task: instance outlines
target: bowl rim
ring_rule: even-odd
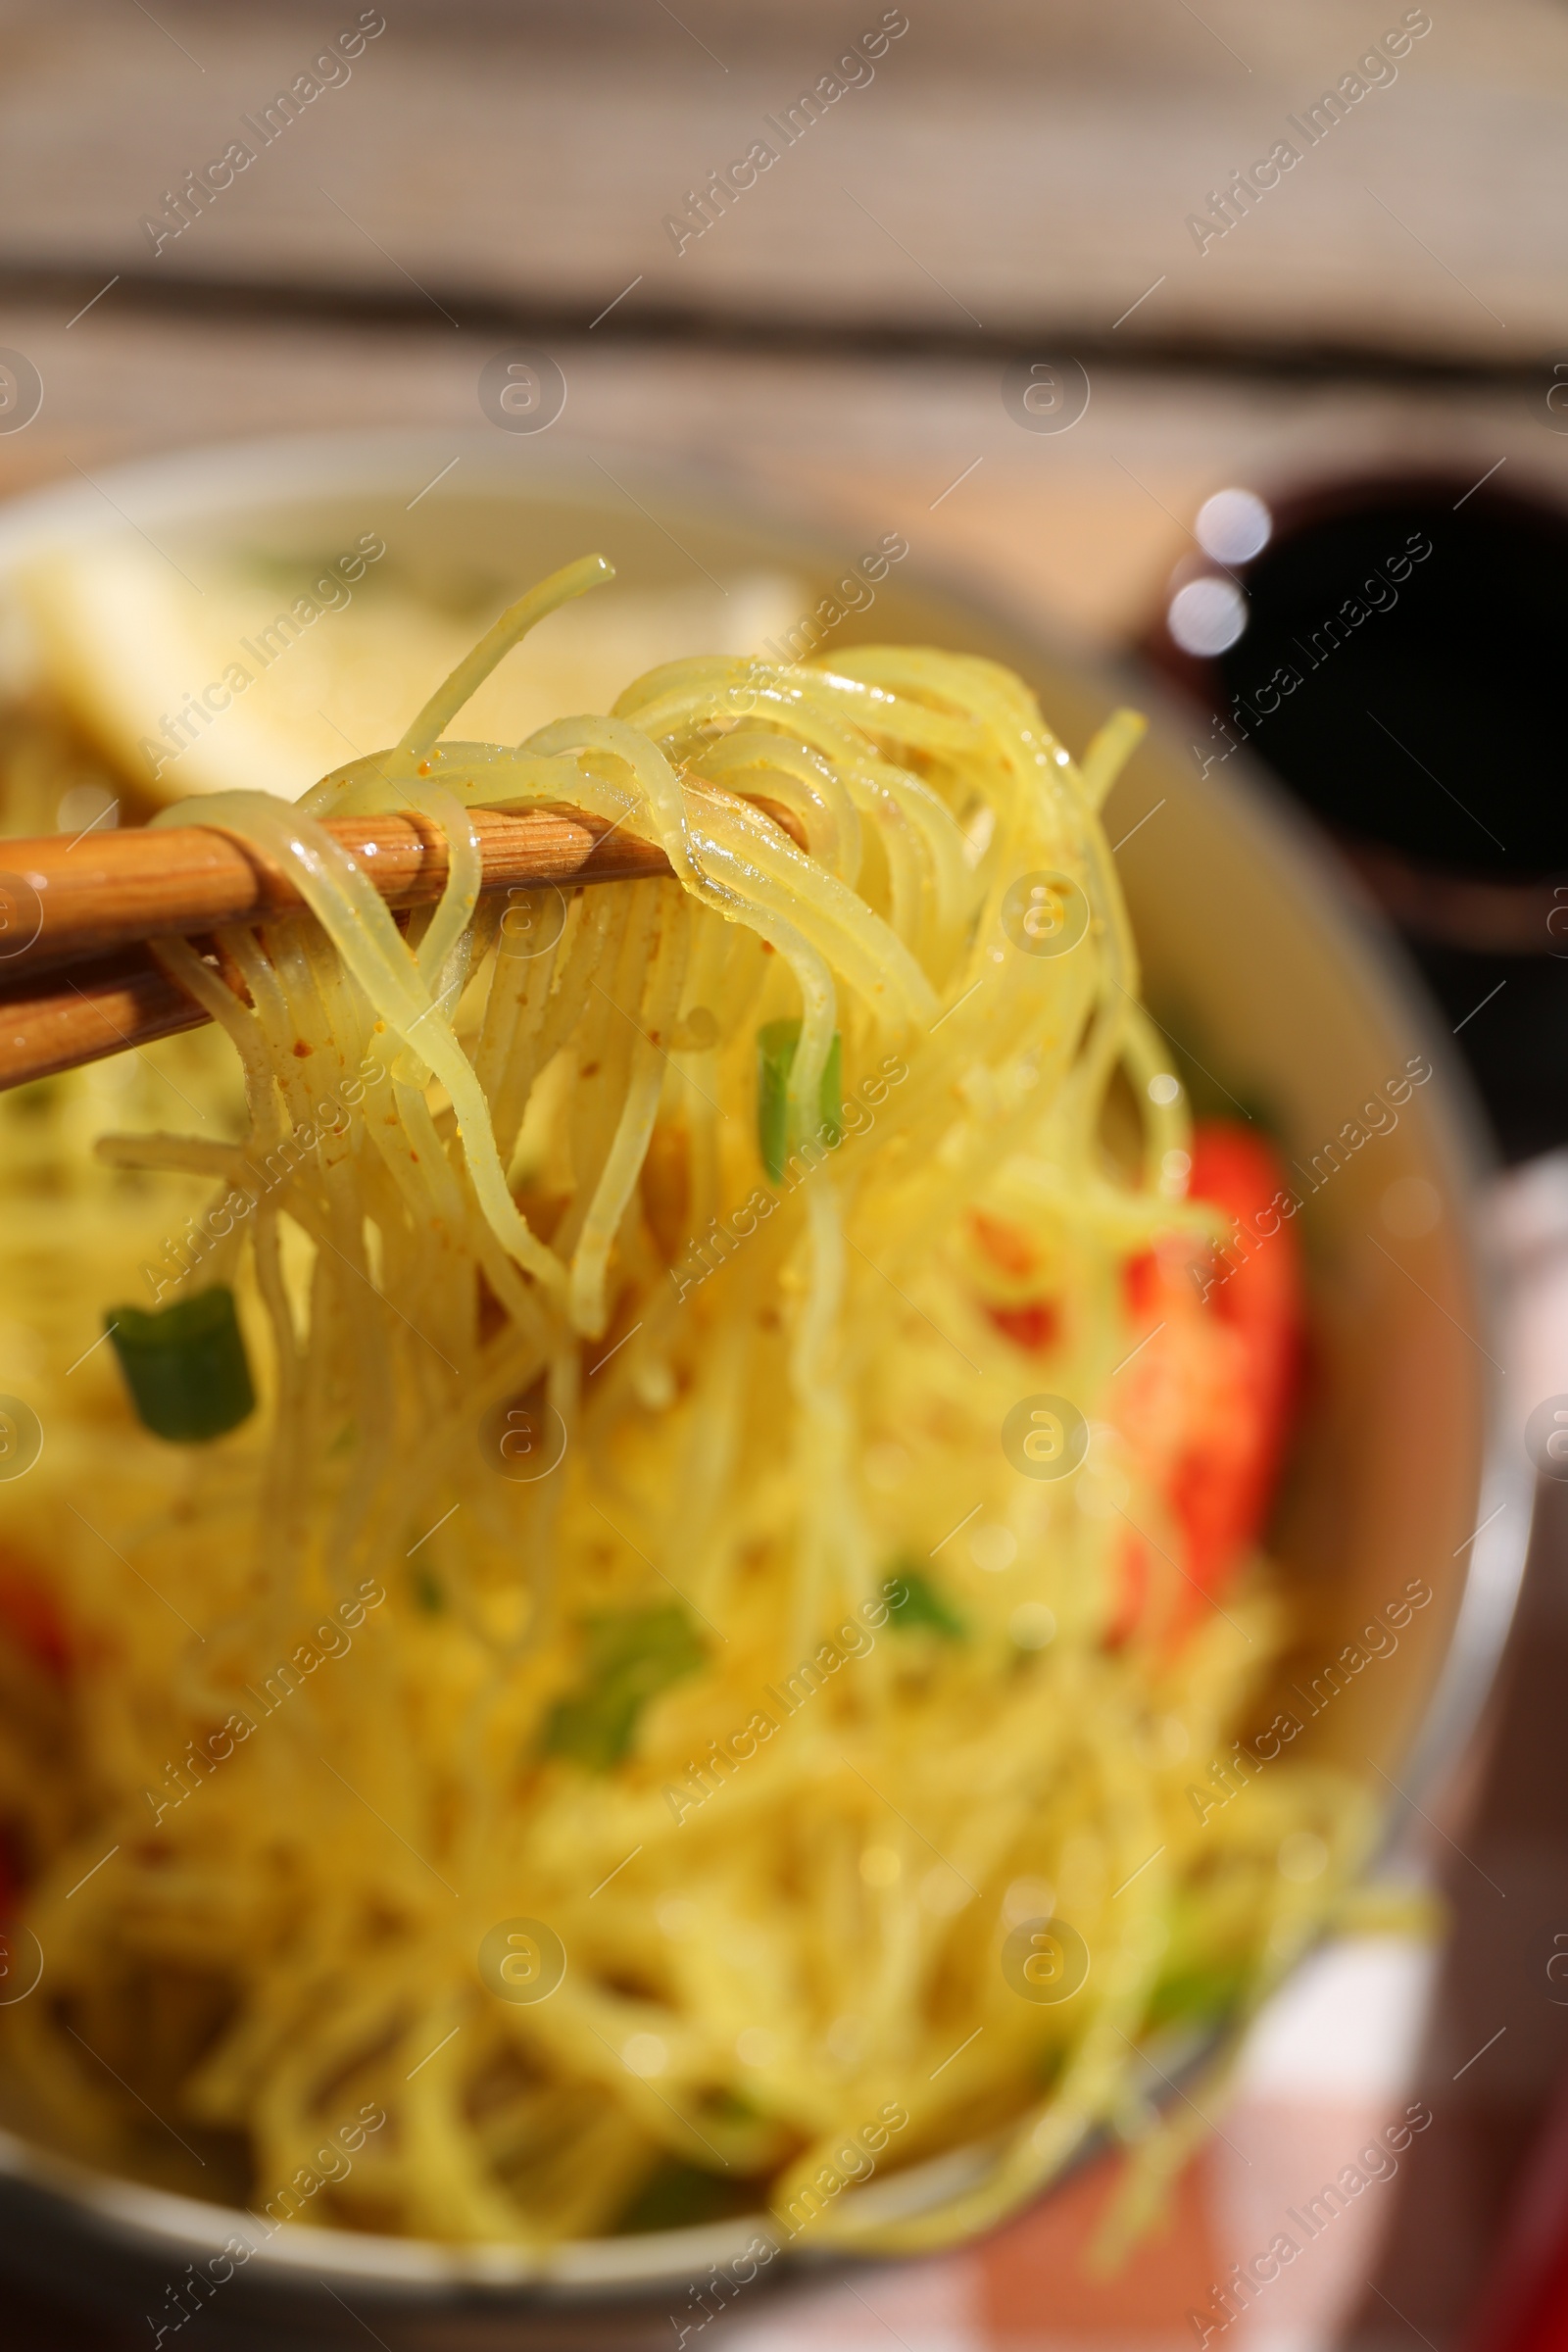
[[[0,584],[26,561],[112,534],[129,520],[116,502],[143,503],[175,529],[262,508],[386,491],[393,471],[406,463],[411,482],[457,451],[478,495],[604,508],[627,492],[592,453],[600,450],[651,501],[728,528],[756,524],[780,561],[790,545],[813,567],[852,527],[823,510],[785,505],[750,478],[626,447],[563,439],[550,448],[497,442],[493,431],[392,426],[209,443],[118,464],[98,477],[43,483],[0,504]],[[566,2241],[536,2251],[503,2241],[466,2244],[285,2224],[267,2229],[255,2216],[100,2172],[0,2128],[0,2188],[43,2192],[144,2260],[155,2251],[176,2262],[220,2254],[230,2239],[254,2240],[255,2284],[326,2279],[425,2303],[460,2290],[466,2299],[606,2301],[675,2284],[739,2257],[758,2239],[817,2271],[864,2257],[833,2241],[796,2243],[767,2211],[693,2228]],[[1497,1264],[1477,1217],[1479,1189],[1497,1163],[1468,1071],[1432,1014],[1370,893],[1245,749],[1233,773],[1200,779],[1267,864],[1290,866],[1324,940],[1348,967],[1357,996],[1400,1021],[1432,1062],[1437,1080],[1427,1099],[1435,1153],[1458,1207],[1457,1242],[1475,1317],[1487,1340],[1494,1335]],[[1448,1643],[1385,1817],[1384,1856],[1405,1843],[1426,1796],[1475,1733],[1507,1637],[1529,1548],[1535,1481],[1503,1418],[1502,1379],[1492,1368],[1482,1374],[1477,1527]],[[1148,711],[1152,732],[1171,742],[1187,719],[1186,698],[1165,671],[1081,648],[957,564],[916,561],[904,578],[962,608],[1014,642],[1035,643],[1046,661]],[[938,2154],[857,2192],[858,2210],[903,2218],[981,2177],[1004,2133]],[[1082,2164],[1099,2142],[1091,2138],[1072,2162]]]

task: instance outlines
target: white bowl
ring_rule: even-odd
[[[1114,794],[1108,811],[1154,1012],[1234,1093],[1264,1095],[1304,1171],[1373,1092],[1419,1054],[1435,1066],[1388,1135],[1373,1138],[1310,1192],[1301,1217],[1309,1259],[1315,1378],[1291,1492],[1272,1548],[1294,1585],[1309,1646],[1329,1655],[1411,1577],[1426,1577],[1436,1594],[1388,1660],[1307,1732],[1320,1753],[1379,1767],[1406,1791],[1426,1785],[1470,1730],[1505,1636],[1526,1545],[1532,1496],[1518,1449],[1493,1446],[1488,1283],[1473,1235],[1470,1204],[1485,1152],[1465,1082],[1391,943],[1294,815],[1240,757],[1202,776],[1182,716],[1150,683],[1087,671],[971,594],[926,577],[912,559],[897,565],[833,642],[913,641],[989,654],[1023,673],[1066,743],[1078,749],[1116,702],[1153,709],[1154,726]],[[21,499],[0,513],[0,644],[15,621],[17,570],[40,555],[112,540],[131,522],[166,550],[228,539],[305,561],[344,534],[379,529],[397,565],[490,573],[514,592],[576,555],[601,548],[630,587],[661,592],[764,572],[801,580],[814,603],[863,548],[862,533],[796,527],[707,481],[650,477],[631,456],[612,456],[609,472],[533,440],[496,435],[340,435],[193,453]],[[209,2343],[358,2340],[363,2330],[336,2296],[396,2346],[669,2343],[672,2316],[690,2317],[687,2286],[771,2230],[762,2216],[713,2227],[567,2244],[539,2261],[510,2246],[473,2247],[318,2230],[280,2230],[203,2312]],[[241,2215],[89,2172],[0,2132],[0,2263],[55,2292],[123,2313],[162,2309],[164,2287],[245,2228]],[[863,2191],[904,2213],[944,2197],[990,2162],[989,2149],[969,2147]],[[1415,1176],[1433,1187],[1442,1209],[1430,1234],[1401,1241],[1379,1217],[1391,1185]],[[772,2282],[815,2259],[791,2249],[763,2275]]]

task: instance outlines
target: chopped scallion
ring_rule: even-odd
[[[546,1720],[543,1752],[565,1757],[591,1770],[607,1771],[622,1761],[631,1748],[642,1710],[651,1699],[704,1663],[705,1647],[683,1609],[673,1603],[589,1621],[583,1679],[576,1690],[557,1701]]]
[[[111,1309],[105,1320],[136,1412],[147,1430],[172,1443],[206,1443],[242,1423],[254,1409],[256,1398],[231,1289],[216,1285],[167,1308],[149,1312],[126,1304]]]
[[[900,1564],[896,1565],[884,1590],[889,1592],[890,1626],[901,1632],[929,1632],[949,1642],[962,1641],[968,1629],[930,1578],[917,1569]]]
[[[426,1613],[439,1614],[445,1609],[445,1597],[441,1587],[431,1572],[421,1564],[412,1574],[413,1589],[417,1605]]]
[[[797,1017],[765,1023],[758,1035],[760,1076],[758,1121],[760,1151],[765,1170],[775,1184],[781,1180],[791,1145],[788,1117],[788,1086],[803,1024]],[[840,1033],[835,1033],[823,1070],[818,1097],[819,1136],[834,1146],[842,1139],[842,1045]]]

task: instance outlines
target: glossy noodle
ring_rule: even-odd
[[[1140,1008],[1136,951],[1097,808],[1139,730],[1123,713],[1075,764],[1017,677],[983,660],[923,649],[862,648],[791,668],[733,659],[679,661],[514,749],[449,739],[464,702],[527,626],[609,571],[589,558],[513,608],[392,751],[340,769],[295,806],[234,793],[168,812],[235,832],[295,873],[310,912],[159,952],[221,1026],[179,1063],[193,1117],[163,1090],[156,1131],[89,1138],[86,1078],[5,1126],[11,1298],[48,1337],[37,1464],[4,1488],[0,1639],[34,1695],[0,1735],[0,1801],[45,1983],[0,2016],[0,2047],[34,2128],[88,2161],[305,2223],[529,2245],[771,2204],[781,2231],[891,2250],[947,2242],[1007,2213],[1106,2129],[1165,2162],[1137,2047],[1175,2053],[1250,2010],[1319,1929],[1366,1851],[1368,1807],[1345,1777],[1254,1736],[1288,1621],[1273,1573],[1250,1549],[1221,1592],[1192,1576],[1164,1464],[1211,1324],[1187,1261],[1210,1250],[1216,1212],[1187,1196],[1194,1143],[1167,1043]],[[569,802],[663,847],[672,879],[483,897],[469,808]],[[415,806],[451,843],[447,896],[401,926],[317,820]],[[899,2207],[897,2174],[962,2148],[915,2212]],[[318,2152],[353,2117],[377,2118],[335,2179]],[[197,1213],[169,1224],[170,1171],[211,1186]],[[1171,1302],[1157,1334],[1136,1298],[1149,1267]],[[1278,1867],[1286,1841],[1323,1856],[1314,1876]]]

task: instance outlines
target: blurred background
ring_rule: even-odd
[[[242,11],[214,0],[0,6],[0,495],[109,472],[121,460],[262,435],[404,425],[504,436],[520,471],[573,450],[635,502],[639,479],[694,471],[779,510],[906,538],[911,556],[1093,660],[1162,675],[1203,766],[1243,749],[1306,805],[1399,928],[1467,1058],[1506,1167],[1488,1196],[1514,1421],[1568,1377],[1568,846],[1559,717],[1568,522],[1568,15],[1545,0],[1404,8],[1398,0],[881,1],[593,0],[554,8],[425,0]],[[1562,1489],[1545,1485],[1521,1617],[1485,1741],[1456,1767],[1421,1860],[1456,1923],[1441,1953],[1368,1936],[1324,1955],[1255,2039],[1226,2130],[1178,2185],[1175,2224],[1110,2281],[1087,2274],[1081,2250],[1105,2183],[1099,2170],[979,2250],[740,2319],[737,2347],[905,2345],[907,2352],[1191,2346],[1215,2280],[1412,2100],[1434,2118],[1403,2159],[1230,2334],[1280,2347],[1544,2344],[1542,2298],[1568,2209],[1568,2140],[1551,2113],[1568,2047],[1568,1800],[1559,1733],[1568,1657]],[[85,2344],[63,2312],[13,2306],[11,2342]]]

